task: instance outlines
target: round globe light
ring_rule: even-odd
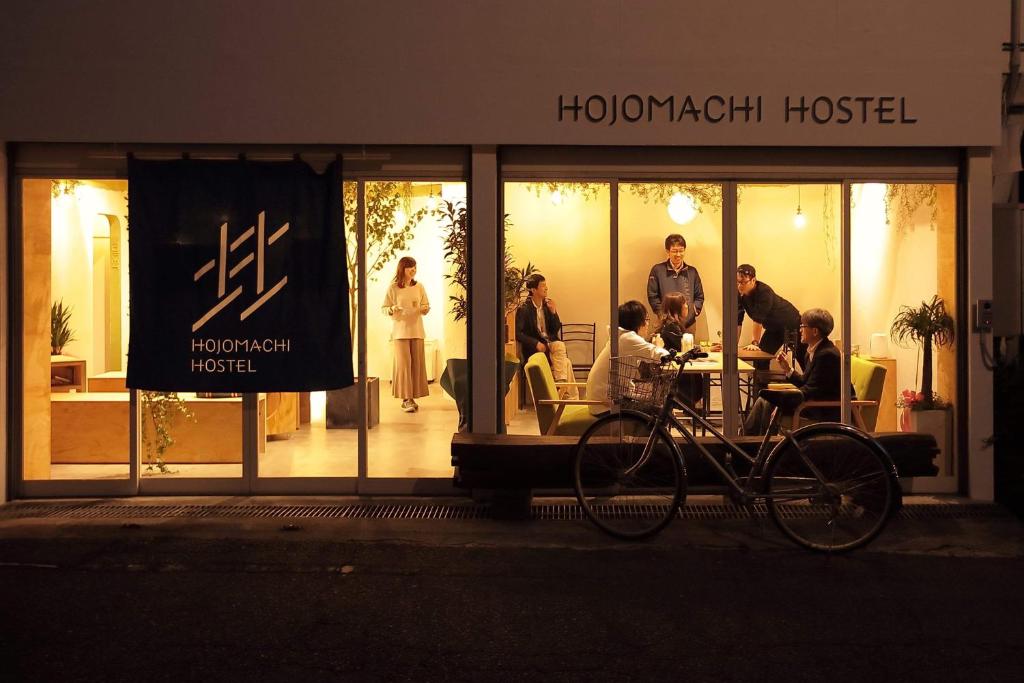
[[[670,198],[667,209],[670,217],[674,222],[681,225],[686,224],[693,220],[697,216],[698,210],[695,201],[690,195],[677,192]]]
[[[793,219],[794,226],[798,229],[802,229],[806,226],[807,220],[805,215],[798,209]]]
[[[560,206],[563,202],[563,197],[561,191],[556,189],[552,191],[550,195],[550,199],[551,203],[555,206]]]

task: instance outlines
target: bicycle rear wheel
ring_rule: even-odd
[[[794,434],[800,449],[784,441],[771,456],[766,466],[765,487],[767,508],[773,521],[787,537],[803,547],[823,552],[845,552],[865,545],[880,533],[893,512],[895,493],[891,462],[879,445],[868,437],[839,426],[816,427]]]
[[[650,416],[628,410],[601,418],[582,435],[577,445],[574,461],[574,482],[577,499],[589,519],[606,533],[621,539],[637,540],[654,535],[674,519],[685,498],[686,484],[685,471],[678,449],[663,430],[653,431],[655,420]]]

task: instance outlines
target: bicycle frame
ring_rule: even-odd
[[[765,498],[768,494],[754,490],[754,484],[759,481],[770,455],[787,443],[793,443],[803,460],[820,484],[824,484],[824,476],[807,456],[793,436],[794,432],[780,427],[779,431],[784,440],[770,449],[770,434],[779,422],[780,410],[776,407],[773,411],[767,431],[758,449],[757,456],[753,458],[735,444],[692,408],[679,400],[676,395],[678,380],[676,380],[664,403],[655,423],[641,457],[631,469],[642,467],[649,458],[658,431],[668,426],[675,427],[684,437],[719,474],[744,506],[758,498]],[[742,478],[730,472],[701,444],[697,441],[695,435],[673,413],[679,409],[712,434],[719,443],[723,444],[731,455],[737,456],[749,463],[751,468],[742,487],[739,482]],[[670,433],[666,433],[676,450],[676,457],[682,458],[682,454]],[[801,498],[797,493],[787,497]]]

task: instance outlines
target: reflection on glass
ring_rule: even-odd
[[[852,378],[859,397],[878,402],[858,409],[868,429],[879,432],[906,431],[932,433],[943,453],[936,460],[940,477],[955,476],[953,413],[955,409],[956,383],[955,340],[942,336],[947,343],[931,345],[931,406],[927,403],[921,339],[926,331],[948,330],[950,320],[956,320],[955,191],[954,184],[890,184],[873,183],[852,185],[851,225],[852,319]],[[903,315],[910,309],[915,315]]]
[[[129,475],[129,395],[124,386],[128,333],[127,211],[127,182],[61,179],[57,180],[25,180],[23,187],[23,230],[24,296],[23,335],[24,391],[22,398],[24,437],[23,473],[26,480],[69,479],[121,479]]]
[[[579,435],[593,419],[586,402],[585,387],[587,376],[598,352],[608,340],[610,284],[609,245],[609,184],[598,183],[562,182],[509,182],[504,184],[505,228],[505,366],[507,383],[504,416],[508,433]]]

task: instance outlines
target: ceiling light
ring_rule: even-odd
[[[696,203],[691,195],[677,192],[670,199],[668,205],[668,212],[671,219],[676,223],[681,225],[689,223],[696,217],[698,210]]]

